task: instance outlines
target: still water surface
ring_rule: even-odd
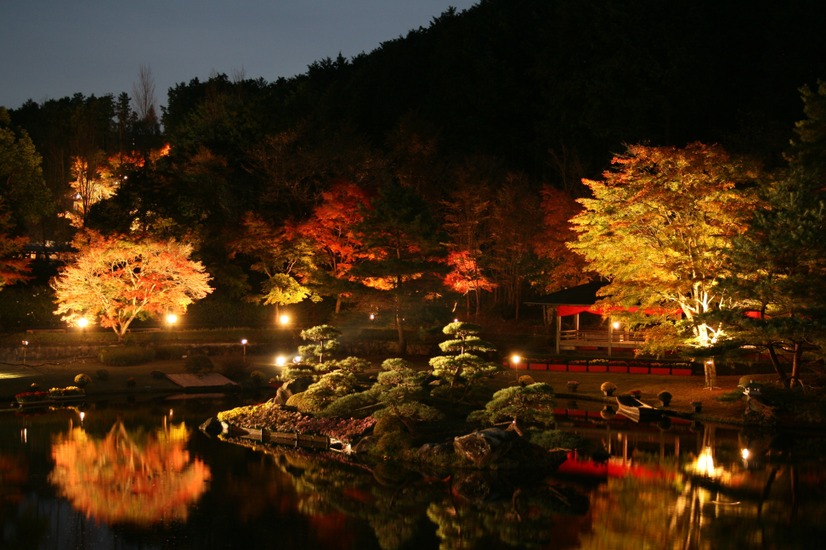
[[[206,418],[237,403],[217,399],[156,400],[139,403],[89,403],[84,412],[70,407],[30,414],[0,412],[0,548],[65,549],[269,548],[290,549],[570,548],[637,549],[814,548],[826,537],[826,497],[822,439],[813,435],[748,433],[734,428],[681,424],[666,427],[605,420],[597,414],[558,414],[559,426],[587,437],[612,457],[603,463],[572,455],[560,472],[522,472],[496,476],[475,472],[458,473],[449,479],[430,479],[389,466],[368,468],[331,453],[255,449],[209,437],[197,429]]]

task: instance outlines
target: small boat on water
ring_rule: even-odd
[[[626,417],[635,422],[647,422],[660,420],[663,416],[663,411],[659,409],[642,402],[632,395],[621,395],[616,397],[618,408],[617,413]]]

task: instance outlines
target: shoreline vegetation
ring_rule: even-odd
[[[628,371],[551,369],[518,369],[498,358],[496,347],[480,338],[478,325],[454,321],[442,329],[447,338],[438,345],[443,355],[378,360],[355,357],[337,358],[339,331],[325,325],[301,331],[300,362],[277,368],[271,356],[254,354],[245,345],[241,358],[231,350],[211,359],[208,355],[162,360],[141,358],[140,364],[102,365],[100,357],[84,357],[52,362],[2,363],[0,370],[7,371],[0,382],[0,398],[52,391],[80,384],[87,400],[115,394],[131,395],[189,391],[176,385],[167,374],[220,372],[236,386],[232,388],[210,388],[214,391],[238,391],[261,397],[258,403],[226,410],[201,425],[203,431],[229,439],[257,439],[259,444],[303,437],[319,448],[333,448],[370,459],[399,461],[440,477],[454,468],[499,469],[558,466],[568,451],[600,454],[600,449],[587,449],[579,438],[556,428],[555,410],[580,406],[602,408],[605,421],[617,412],[616,395],[633,395],[644,403],[664,411],[660,418],[723,424],[823,428],[824,406],[815,404],[819,389],[783,390],[774,384],[772,375],[720,376],[715,388],[704,388],[703,378],[671,369],[648,370],[646,374]],[[578,366],[590,362],[581,358],[568,361]],[[604,389],[610,385],[616,391],[609,395]],[[600,366],[605,360],[590,360]]]

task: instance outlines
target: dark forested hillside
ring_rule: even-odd
[[[782,2],[769,1],[609,0],[485,0],[463,13],[448,12],[435,19],[428,28],[415,30],[349,62],[320,62],[309,70],[305,87],[313,90],[310,118],[318,125],[348,122],[380,142],[407,115],[428,123],[437,133],[444,151],[463,155],[482,154],[505,158],[509,166],[568,186],[582,175],[595,175],[624,142],[680,145],[697,140],[721,143],[732,151],[753,153],[772,160],[787,144],[793,124],[802,115],[798,89],[826,76],[826,33],[820,32],[826,8],[817,0]]]

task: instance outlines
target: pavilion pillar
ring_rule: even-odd
[[[561,327],[561,317],[558,312],[558,309],[555,309],[556,322],[555,333],[556,338],[555,339],[555,354],[558,355],[560,354],[560,349]]]
[[[607,350],[608,352],[608,356],[611,357],[612,353],[613,331],[613,323],[609,317],[608,322],[608,345]]]

